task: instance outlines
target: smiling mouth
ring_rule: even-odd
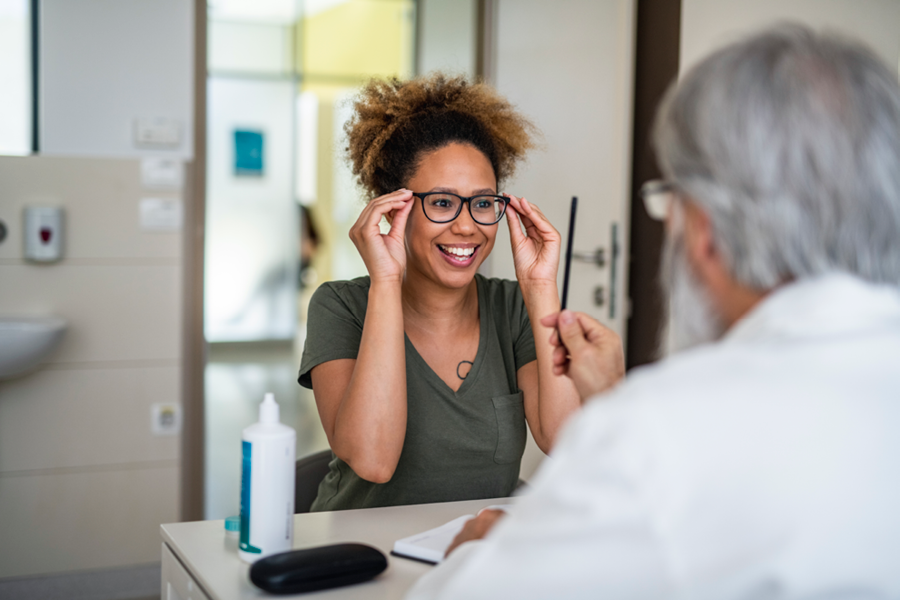
[[[446,246],[438,244],[438,248],[447,256],[451,259],[461,263],[467,262],[472,257],[479,246],[465,247]]]

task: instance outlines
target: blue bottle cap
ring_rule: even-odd
[[[240,516],[231,516],[225,519],[225,530],[229,532],[240,532],[240,525],[241,521]]]

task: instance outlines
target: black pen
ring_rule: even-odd
[[[564,268],[564,276],[561,303],[561,310],[567,309],[567,301],[571,266],[573,251],[573,245],[575,222],[578,198],[573,196],[571,202],[570,219],[569,224],[567,245]]]

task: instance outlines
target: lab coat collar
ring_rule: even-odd
[[[826,337],[869,330],[883,330],[889,322],[900,327],[900,289],[892,286],[874,284],[845,273],[831,273],[786,284],[773,291],[746,315],[732,326],[722,339],[723,344],[764,339],[797,339]]]

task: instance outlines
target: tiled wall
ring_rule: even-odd
[[[181,193],[141,190],[139,160],[0,157],[0,215],[10,234],[0,246],[0,315],[58,315],[70,323],[62,343],[38,372],[0,383],[0,568],[0,578],[151,563],[159,560],[158,524],[179,519],[179,437],[155,437],[151,432],[151,403],[180,401],[181,262],[182,240],[181,232],[153,233],[139,229],[139,202],[142,197],[180,198]],[[63,261],[50,265],[31,264],[22,259],[22,212],[26,205],[61,205],[65,212],[65,253]]]

